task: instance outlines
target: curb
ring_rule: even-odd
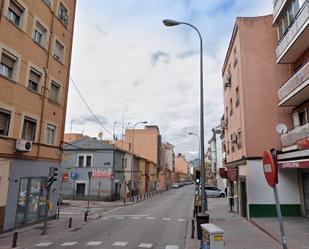
[[[282,242],[279,240],[273,235],[261,226],[259,225],[255,222],[251,220],[248,222],[250,223],[256,227],[271,238],[281,245],[282,245]]]

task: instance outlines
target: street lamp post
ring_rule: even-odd
[[[131,149],[132,155],[131,172],[131,178],[130,193],[131,199],[133,196],[133,177],[134,161],[134,131],[135,127],[139,124],[147,124],[147,121],[140,121],[138,122],[133,125],[131,141]]]
[[[91,181],[92,173],[90,170],[88,173],[89,182],[88,195],[87,207],[86,216],[86,218],[89,214],[90,199],[91,189]],[[87,221],[87,218],[86,219]]]
[[[198,141],[200,141],[200,139],[199,135],[195,133],[189,132],[188,135],[190,135],[194,136],[198,138]],[[200,155],[201,152],[200,147],[200,142],[199,144],[199,154],[198,152],[199,158],[199,169],[201,170]],[[198,195],[200,195],[200,182],[198,182]]]
[[[203,212],[204,214],[207,209],[207,198],[205,195],[205,172],[204,151],[204,116],[203,103],[204,105],[203,96],[203,42],[202,37],[199,31],[196,27],[191,24],[185,22],[181,22],[173,20],[168,19],[164,19],[163,21],[164,25],[169,26],[174,26],[182,24],[185,25],[189,26],[195,30],[197,32],[200,39],[200,154],[201,176],[201,200],[202,198],[201,208],[202,214]]]

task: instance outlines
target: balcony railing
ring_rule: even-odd
[[[296,36],[298,36],[308,23],[309,17],[309,1],[307,0],[306,0],[297,16],[295,18],[292,25],[289,27],[285,34],[281,39],[278,44],[278,46],[276,50],[277,58],[280,59],[287,50],[287,49],[295,39]]]
[[[290,131],[286,134],[284,134],[281,136],[281,140],[283,147],[288,147],[294,145],[299,140],[304,138],[309,137],[309,123],[306,124],[301,126],[299,126]]]
[[[284,2],[288,1],[286,0],[274,0],[273,3],[273,13],[274,19],[276,18],[282,6],[283,6]]]
[[[278,92],[279,102],[280,102],[296,89],[304,83],[309,79],[309,61],[298,71],[286,82],[282,85]]]

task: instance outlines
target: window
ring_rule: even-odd
[[[56,126],[55,126],[48,124],[47,123],[46,131],[46,135],[45,140],[46,144],[53,145],[55,144],[56,130]]]
[[[1,55],[0,73],[2,75],[8,78],[12,79],[13,77],[13,72],[15,64],[17,61],[17,57],[7,52],[5,52],[3,51]]]
[[[91,167],[92,165],[92,155],[79,155],[78,158],[78,167]]]
[[[45,44],[46,34],[47,30],[38,22],[36,22],[35,30],[34,32],[34,36],[33,38],[36,43],[42,46],[46,45]]]
[[[43,0],[44,3],[49,7],[51,7],[51,0]]]
[[[50,89],[50,93],[49,95],[50,99],[56,102],[59,102],[60,89],[60,85],[57,83],[53,81],[51,83]]]
[[[233,113],[233,102],[231,97],[230,102],[230,115],[234,114]]]
[[[236,53],[237,51],[235,46],[233,53],[234,60],[233,63],[234,69],[237,64],[238,60],[236,55],[238,55]]]
[[[84,165],[84,156],[79,156],[78,159],[78,167],[83,167]]]
[[[23,127],[22,135],[22,139],[31,140],[31,141],[35,141],[36,127],[36,120],[28,117],[25,117]]]
[[[92,156],[91,155],[87,155],[86,158],[86,167],[90,167],[92,164]]]
[[[239,105],[239,89],[237,86],[236,91],[236,99],[235,106],[238,107]]]
[[[54,56],[55,58],[60,61],[63,61],[64,57],[64,47],[57,39],[55,43]]]
[[[308,123],[308,118],[306,113],[306,109],[301,110],[298,114],[299,116],[299,123],[301,127],[303,125],[306,124],[307,121]]]
[[[67,26],[68,24],[68,12],[66,8],[63,4],[63,3],[60,2],[58,12],[58,17],[61,21],[61,22]]]
[[[10,120],[11,116],[11,112],[0,108],[0,135],[4,136],[8,136],[9,134]]]
[[[23,13],[25,10],[17,1],[11,0],[10,1],[8,11],[8,16],[9,20],[17,26],[20,26],[21,22],[21,18]]]
[[[34,91],[38,92],[39,90],[39,86],[42,74],[36,70],[32,68],[30,70],[28,85],[28,88]]]
[[[241,131],[238,131],[238,138],[237,139],[238,143],[237,146],[238,144],[238,148],[239,150],[242,146],[241,139]]]

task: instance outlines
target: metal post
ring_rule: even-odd
[[[88,172],[89,184],[88,192],[88,196],[87,200],[88,198],[87,205],[87,211],[85,213],[85,219],[83,220],[87,221],[87,217],[89,213],[90,200],[91,186],[91,182],[92,172],[90,172],[92,171]]]
[[[13,237],[12,248],[16,248],[17,244],[18,232],[14,232]]]
[[[277,189],[276,184],[273,188],[274,194],[276,205],[276,207],[278,218],[280,229],[281,236],[283,249],[288,249],[286,236],[285,233],[283,222],[281,211],[279,200],[278,192]]]
[[[69,228],[73,227],[72,226],[72,217],[70,217],[69,220]]]
[[[48,216],[49,200],[49,189],[46,185],[45,187],[46,191],[46,204],[44,218],[43,229],[41,235],[43,235],[47,234],[47,226]]]

